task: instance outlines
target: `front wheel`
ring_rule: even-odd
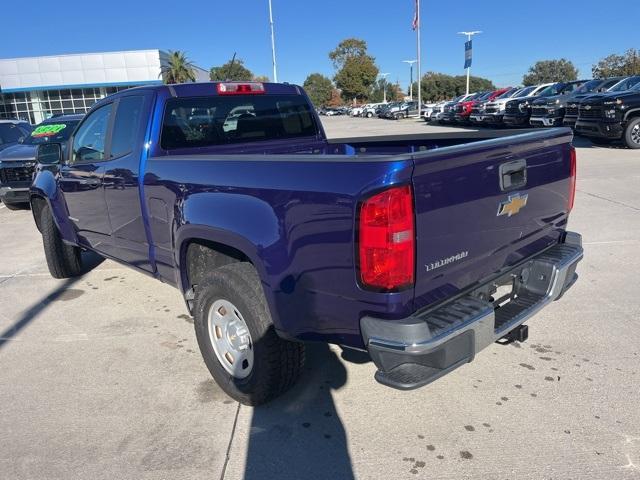
[[[214,380],[230,397],[245,405],[260,405],[282,394],[295,383],[303,367],[304,359],[304,348],[302,344],[288,341],[279,337],[274,328],[258,274],[251,264],[242,262],[226,265],[215,270],[196,287],[194,315],[195,332],[202,356]]]
[[[629,122],[625,130],[624,137],[623,137],[625,145],[629,148],[634,149],[640,149],[640,118],[635,118]]]
[[[43,208],[40,219],[41,221],[40,225],[42,236],[45,255],[49,271],[52,276],[57,279],[64,279],[79,276],[82,272],[82,261],[80,248],[64,243],[49,208]]]
[[[371,118],[373,117],[373,113],[372,112],[368,112],[366,115],[367,118]]]

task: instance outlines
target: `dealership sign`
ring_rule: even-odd
[[[472,40],[469,40],[465,42],[465,61],[464,68],[470,68],[472,64]]]

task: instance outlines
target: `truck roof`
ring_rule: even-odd
[[[170,96],[175,97],[184,97],[218,95],[217,85],[226,83],[241,84],[260,84],[264,86],[265,94],[281,94],[299,95],[303,93],[302,88],[296,85],[285,83],[257,82],[249,81],[234,81],[232,82],[199,82],[176,84],[139,86],[119,92],[110,96],[112,98],[128,93],[134,90],[138,91],[142,90],[163,91],[169,91]]]

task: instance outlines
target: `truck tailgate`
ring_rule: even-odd
[[[558,242],[565,228],[569,211],[572,135],[569,129],[554,129],[435,150],[415,155],[413,180],[416,214],[416,264],[415,309],[421,308],[447,298]]]

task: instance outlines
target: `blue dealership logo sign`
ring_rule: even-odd
[[[464,67],[465,69],[471,67],[472,63],[472,41],[470,40],[465,42],[465,62]]]

